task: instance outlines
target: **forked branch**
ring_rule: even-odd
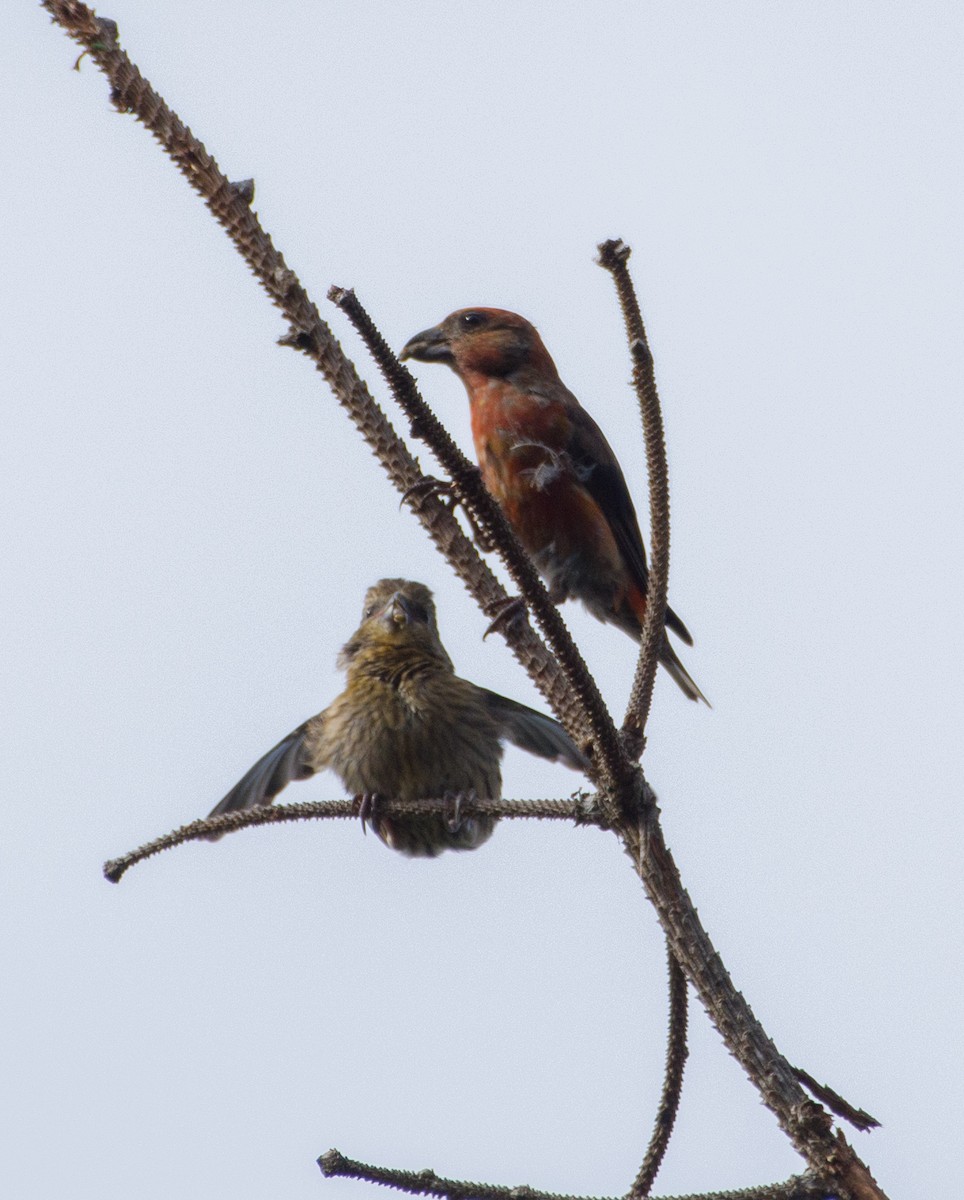
[[[411,495],[410,507],[485,614],[494,618],[510,598],[445,505],[429,492],[412,491],[425,477],[317,309],[250,207],[253,188],[250,180],[232,184],[205,147],[145,79],[119,45],[116,22],[101,17],[79,0],[40,0],[45,8],[109,78],[112,104],[121,112],[129,113],[146,126],[224,228],[256,278],[289,323],[292,332],[282,340],[310,357],[398,490]],[[579,731],[587,721],[584,706],[572,690],[561,667],[535,631],[524,621],[515,621],[501,630],[511,650],[567,729]]]
[[[417,464],[372,397],[295,276],[265,234],[250,207],[250,187],[231,184],[202,145],[150,87],[117,44],[117,27],[75,0],[41,0],[49,12],[81,44],[111,81],[111,100],[120,111],[131,112],[147,126],[214,213],[292,328],[286,341],[312,358],[400,491],[412,495],[412,506],[430,535],[486,613],[494,617],[508,597],[443,503],[429,493],[410,490],[424,479]],[[808,1200],[831,1193],[845,1200],[887,1200],[841,1133],[835,1133],[828,1113],[805,1094],[794,1071],[772,1043],[733,984],[697,916],[662,836],[655,800],[638,767],[609,779],[608,798],[623,815],[617,830],[655,908],[673,951],[730,1051],[742,1065],[813,1173],[792,1184],[811,1191],[761,1189],[717,1194],[732,1200]],[[583,697],[575,693],[559,663],[527,623],[512,622],[503,631],[509,645],[567,728],[578,730],[591,720]],[[431,1173],[409,1177],[408,1187],[400,1176],[335,1157],[325,1156],[331,1173],[353,1174],[416,1192],[436,1195],[509,1197],[508,1190],[439,1180]],[[645,338],[630,342],[640,373],[647,369]],[[647,619],[662,634],[653,594]],[[608,775],[615,764],[607,747],[600,756]],[[636,672],[643,693],[648,658]],[[649,707],[640,693],[636,713]],[[653,575],[658,547],[653,545]],[[644,647],[654,635],[644,633]]]

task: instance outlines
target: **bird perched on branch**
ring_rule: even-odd
[[[615,455],[599,427],[563,383],[535,327],[518,314],[494,308],[473,308],[455,311],[439,324],[412,337],[402,350],[401,358],[448,364],[468,389],[473,436],[482,478],[546,582],[555,603],[577,597],[598,620],[614,624],[639,641],[645,612],[648,574],[644,547],[631,497]],[[687,697],[708,703],[664,635],[659,660]],[[693,640],[681,619],[667,606],[665,626],[689,646]]]
[[[346,671],[347,687],[326,710],[302,724],[259,760],[212,811],[211,816],[269,803],[290,781],[304,779],[329,766],[352,794],[361,794],[376,835],[390,847],[410,856],[436,856],[445,849],[474,850],[491,836],[496,819],[479,815],[461,818],[457,796],[473,794],[480,799],[500,799],[502,740],[507,740],[538,756],[585,771],[590,764],[558,722],[530,708],[458,677],[439,637],[432,593],[424,584],[400,579],[383,579],[366,592],[361,625],[339,653],[338,665]],[[379,799],[439,799],[440,812],[407,817],[391,816],[379,811]]]

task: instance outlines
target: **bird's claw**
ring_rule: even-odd
[[[407,499],[434,496],[452,513],[456,507],[461,507],[471,531],[472,537],[481,551],[488,552],[493,549],[492,541],[479,525],[470,508],[458,493],[457,485],[452,481],[445,481],[432,476],[425,476],[405,490],[400,501],[400,507]]]
[[[355,797],[359,803],[358,815],[362,826],[363,834],[367,834],[367,828],[370,821],[373,829],[377,832],[378,815],[377,811],[381,798],[377,793],[364,792]]]
[[[399,507],[411,498],[420,498],[433,495],[440,499],[451,510],[459,502],[452,482],[441,480],[433,476],[424,476],[406,489],[402,495]]]
[[[468,800],[471,804],[477,797],[473,788],[464,793],[460,792],[456,793],[448,791],[444,795],[445,807],[444,820],[447,830],[454,835],[460,830],[462,823],[462,813],[463,801]]]
[[[496,608],[495,614],[483,635],[483,641],[491,634],[509,626],[525,614],[526,608],[524,601],[519,597],[512,597],[500,603]]]

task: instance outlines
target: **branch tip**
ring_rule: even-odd
[[[811,1092],[814,1097],[829,1108],[835,1115],[848,1122],[861,1132],[867,1132],[880,1127],[881,1122],[864,1110],[854,1106],[828,1085],[819,1083],[814,1077],[799,1067],[792,1067],[793,1074],[798,1081]]]
[[[335,1177],[341,1174],[346,1161],[344,1156],[337,1149],[333,1148],[320,1156],[316,1161],[324,1176],[329,1177]]]
[[[597,262],[608,270],[613,270],[616,266],[627,262],[632,252],[631,247],[622,240],[617,238],[604,241],[598,245],[598,255]]]

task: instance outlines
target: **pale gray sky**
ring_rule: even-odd
[[[883,1130],[854,1139],[893,1198],[954,1194],[961,1106],[962,451],[962,15],[958,4],[282,3],[110,2],[131,57],[235,178],[255,176],[260,217],[377,388],[362,348],[323,296],[330,282],[354,286],[395,346],[460,305],[515,308],[537,323],[563,375],[616,445],[641,508],[646,486],[626,349],[609,278],[592,261],[599,239],[626,238],[656,358],[670,449],[674,513],[671,600],[697,638],[684,660],[715,706],[697,710],[665,678],[658,684],[646,765],[686,882],[735,980],[787,1056],[881,1118]],[[7,810],[0,849],[5,1180],[19,1197],[251,1200],[362,1197],[364,1185],[322,1181],[313,1159],[331,1145],[367,1161],[557,1190],[620,1194],[631,1182],[651,1127],[665,1045],[664,955],[654,917],[614,840],[596,831],[509,826],[476,855],[408,862],[349,825],[269,828],[167,853],[110,887],[100,863],[209,809],[257,756],[336,693],[335,653],[355,625],[364,587],[386,573],[421,578],[438,592],[443,636],[462,674],[534,704],[538,697],[422,535],[306,360],[274,345],[284,327],[198,199],[141,127],[110,109],[104,79],[35,4],[12,4],[0,50],[4,138],[2,545]],[[657,1191],[743,1186],[792,1173],[799,1161],[697,1008],[680,1121]],[[569,605],[565,614],[617,712],[625,703],[635,658],[630,641]],[[508,753],[507,795],[566,794],[576,777]],[[441,368],[417,367],[426,395],[469,447],[462,385]],[[290,791],[290,800],[340,795],[328,775]]]

